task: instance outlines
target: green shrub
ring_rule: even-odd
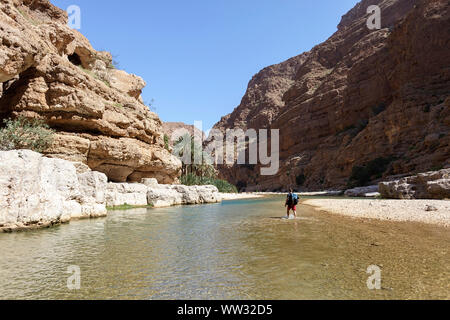
[[[238,191],[236,187],[228,182],[227,181],[215,178],[207,177],[202,177],[192,174],[186,174],[188,175],[183,175],[180,180],[182,184],[187,186],[202,185],[212,185],[216,186],[219,190],[219,192],[226,193],[237,193]]]
[[[243,181],[239,181],[236,186],[237,190],[241,191],[242,190],[246,188],[247,188],[248,185],[247,182]]]
[[[430,169],[430,171],[439,171],[443,169],[445,167],[442,165],[438,165],[436,166],[432,166]]]
[[[54,132],[43,121],[34,119],[32,120],[21,117],[16,119],[8,119],[4,120],[5,127],[0,130],[0,150],[7,151],[7,150],[28,149],[38,152],[42,152],[50,146],[52,142]]]
[[[256,167],[256,165],[254,164],[244,164],[243,166],[247,169],[251,171],[254,171]]]
[[[304,174],[300,174],[300,175],[296,177],[296,182],[298,186],[303,186],[306,181],[306,176]]]
[[[378,115],[386,110],[386,104],[384,103],[379,104],[381,105],[375,106],[373,107],[372,110],[374,114],[374,115]]]
[[[166,134],[164,134],[164,145],[166,150],[170,150],[169,141],[170,139],[168,135]]]
[[[357,166],[353,167],[352,174],[349,180],[348,187],[360,187],[365,186],[372,180],[381,178],[388,168],[388,167],[394,159],[392,158],[378,158],[369,162],[362,166]]]
[[[138,206],[134,205],[130,205],[126,203],[125,204],[118,206],[109,206],[108,205],[107,210],[112,211],[124,211],[133,209],[144,208],[153,208],[153,206],[151,205],[142,205]]]
[[[80,65],[81,66],[78,66],[81,70],[87,74],[95,79],[100,81],[104,83],[106,86],[111,87],[111,83],[104,79],[102,79],[96,74],[91,70],[86,69],[84,68]]]
[[[356,127],[358,130],[357,134],[358,133],[362,131],[368,126],[369,122],[369,121],[364,119],[359,121],[358,122]]]
[[[33,19],[26,13],[20,9],[17,9],[20,14],[29,22],[36,26],[40,24],[39,23]]]
[[[342,130],[336,133],[336,137],[337,136],[343,133],[346,133],[352,136],[352,137],[356,137],[359,133],[365,129],[369,123],[369,121],[365,119],[361,120],[360,119],[357,123],[346,127]]]
[[[355,125],[352,125],[348,126],[341,130],[336,133],[336,136],[341,134],[344,133],[345,133],[351,130],[356,129],[356,126]]]

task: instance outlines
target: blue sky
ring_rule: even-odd
[[[192,125],[196,119],[203,121],[205,130],[210,128],[223,116],[231,112],[238,106],[252,76],[265,67],[285,60],[308,50],[325,40],[334,33],[342,15],[354,6],[359,0],[177,0],[130,0],[126,1],[88,0],[51,0],[52,3],[64,9],[74,4],[81,8],[82,25],[80,30],[91,42],[95,49],[111,51],[119,63],[119,68],[143,77],[148,84],[143,93],[144,101],[155,100],[154,107],[163,121],[181,121]]]

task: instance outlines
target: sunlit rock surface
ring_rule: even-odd
[[[280,64],[265,68],[252,79],[240,105],[229,115],[216,124],[215,128],[224,131],[237,128],[280,129],[280,170],[277,175],[260,176],[260,166],[219,166],[222,177],[246,191],[280,191],[293,187],[311,191],[346,188],[353,170],[356,166],[363,166],[378,158],[389,159],[389,165],[373,176],[374,184],[378,180],[397,175],[410,175],[450,166],[450,75],[448,67],[450,56],[448,31],[450,27],[449,4],[448,0],[362,0],[342,18],[337,31],[327,40],[310,51]],[[381,10],[381,30],[369,30],[366,25],[369,15],[366,9],[371,5],[379,5]]]
[[[43,227],[70,221],[75,218],[85,218],[106,216],[105,195],[107,177],[103,173],[89,171],[79,174],[73,163],[64,160],[47,158],[37,153],[26,150],[0,152],[0,230],[4,231]]]
[[[117,182],[138,182],[143,178],[155,178],[161,183],[176,183],[182,163],[164,148],[162,124],[158,116],[142,103],[141,93],[146,84],[140,77],[118,70],[113,66],[111,54],[94,50],[87,39],[67,26],[67,13],[45,0],[34,1],[24,0],[2,0],[0,4],[0,119],[21,116],[41,119],[57,131],[53,144],[45,153],[50,156],[87,164],[91,169],[105,173],[110,180]]]

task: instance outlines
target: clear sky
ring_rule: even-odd
[[[213,126],[223,116],[231,112],[238,106],[252,76],[265,67],[285,60],[306,51],[325,40],[334,33],[342,15],[352,8],[359,0],[140,0],[115,1],[101,0],[51,0],[52,3],[64,9],[73,4],[81,8],[81,31],[90,41],[95,49],[110,51],[119,63],[119,68],[143,77],[148,84],[143,93],[144,101],[148,102],[154,99],[154,107],[163,121],[181,121],[192,125],[195,120],[203,120],[205,130]]]

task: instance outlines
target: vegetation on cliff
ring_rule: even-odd
[[[348,185],[350,188],[367,186],[372,180],[376,180],[382,178],[383,175],[387,170],[389,166],[396,158],[384,158],[380,157],[369,162],[364,165],[360,166],[353,167],[352,174],[350,177]]]
[[[165,147],[161,120],[156,113],[152,112],[142,99],[141,94],[146,82],[140,77],[119,69],[110,52],[95,50],[87,39],[79,32],[70,28],[67,12],[52,5],[49,0],[29,1],[3,0],[0,4],[0,99],[0,126],[4,119],[21,117],[29,119],[41,119],[54,131],[53,140],[49,148],[42,152],[48,156],[86,164],[92,170],[106,174],[110,181],[119,182],[138,182],[146,178],[156,178],[158,182],[170,184],[176,182],[182,164]],[[44,148],[39,144],[30,148],[39,152]],[[9,142],[7,148],[12,148]]]
[[[28,149],[37,152],[42,152],[50,146],[53,140],[54,131],[49,128],[49,126],[40,120],[20,117],[16,119],[5,119],[4,122],[5,127],[0,130],[0,151],[5,151],[23,149]]]

